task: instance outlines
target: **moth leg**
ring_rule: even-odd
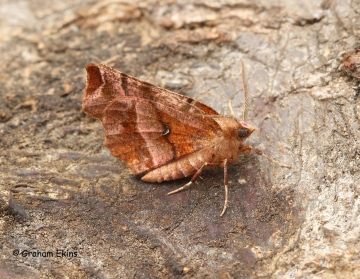
[[[221,213],[220,216],[221,218],[225,213],[227,208],[228,202],[228,167],[227,169],[228,165],[227,159],[225,159],[223,164],[224,170],[224,181],[225,195],[225,199],[223,208]]]
[[[189,188],[192,183],[196,181],[196,180],[199,176],[203,170],[206,166],[217,166],[220,164],[216,163],[211,163],[205,162],[197,171],[193,176],[190,181],[183,186],[175,190],[168,193],[166,194],[169,195],[179,192],[188,188]]]
[[[289,168],[291,168],[291,166],[281,163],[278,161],[272,158],[267,155],[262,151],[258,149],[253,147],[254,146],[248,145],[250,146],[245,146],[240,150],[245,153],[251,153],[249,152],[254,151],[255,153],[264,157],[270,161],[282,167]]]
[[[195,182],[203,170],[206,166],[217,166],[221,164],[217,163],[211,163],[205,162],[197,171],[189,182],[183,186],[175,190],[168,193],[167,195],[170,195],[179,192],[188,188],[189,188],[192,183]],[[220,216],[221,218],[225,213],[227,208],[228,202],[228,163],[226,158],[223,163],[222,162],[224,169],[224,182],[225,194],[225,198],[223,208],[221,213]]]

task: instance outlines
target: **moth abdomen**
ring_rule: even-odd
[[[193,153],[183,157],[175,161],[169,163],[165,165],[159,167],[151,171],[142,177],[142,180],[148,182],[161,182],[165,181],[178,179],[182,178],[187,177],[194,174],[199,169],[203,166],[206,161],[207,157],[202,155],[210,154],[204,150],[200,150],[199,152]]]

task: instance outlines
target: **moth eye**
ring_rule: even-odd
[[[165,136],[169,134],[170,133],[170,129],[168,125],[165,125],[164,130],[162,134],[162,136]]]
[[[248,129],[244,128],[242,128],[238,130],[238,136],[241,138],[246,137],[248,133]]]

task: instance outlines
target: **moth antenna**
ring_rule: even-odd
[[[244,103],[242,116],[242,120],[245,121],[246,121],[247,115],[247,111],[249,99],[248,96],[249,95],[248,84],[246,75],[245,68],[244,64],[242,60],[239,61],[241,61],[242,73],[242,80],[244,95]]]
[[[228,103],[231,114],[232,114],[235,118],[236,116],[232,107],[232,101],[230,98]]]

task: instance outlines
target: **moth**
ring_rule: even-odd
[[[250,145],[245,145],[244,141],[252,134],[255,129],[245,121],[248,92],[244,66],[241,60],[242,68],[242,76],[245,98],[242,121],[233,116],[226,116],[218,114],[215,110],[193,99],[156,86],[125,74],[110,67],[100,64],[90,64],[86,65],[87,81],[82,108],[89,115],[101,121],[106,133],[105,146],[110,149],[112,155],[123,160],[135,175],[142,175],[142,180],[146,182],[160,182],[192,176],[191,180],[183,186],[167,194],[171,195],[190,187],[206,167],[222,166],[224,170],[225,201],[220,216],[223,216],[228,205],[228,165],[237,161],[239,154],[254,152],[283,167],[290,167],[276,161]]]
[[[358,47],[354,52],[348,55],[343,58],[343,62],[341,66],[342,70],[343,70],[350,75],[358,79],[360,79],[360,47]]]

